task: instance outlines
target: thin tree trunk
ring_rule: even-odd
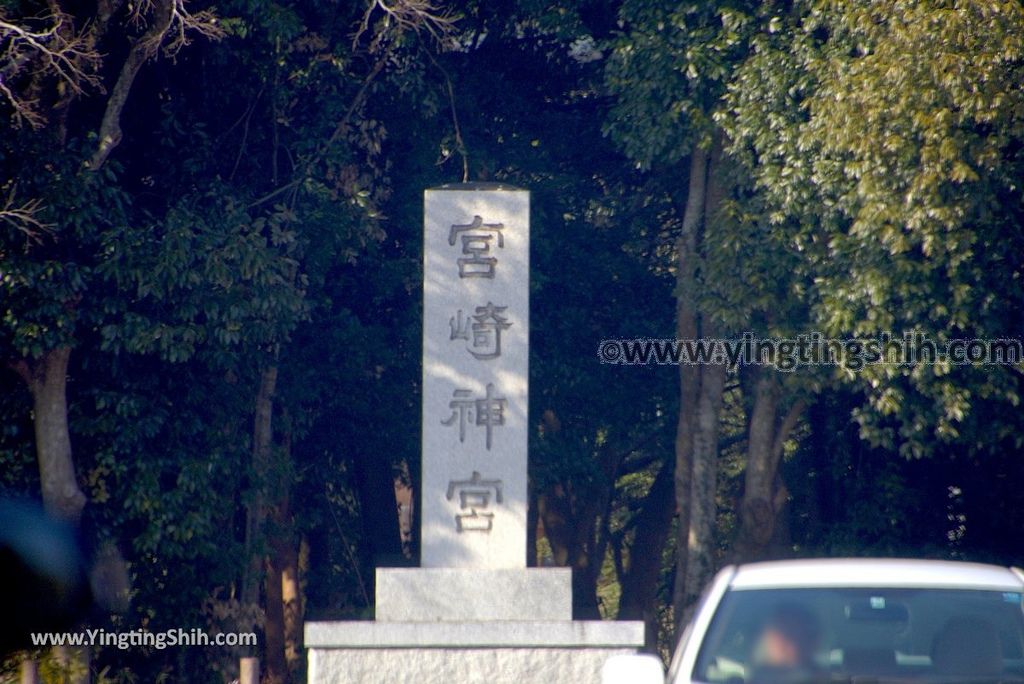
[[[599,523],[607,513],[613,493],[616,473],[623,459],[636,449],[638,445],[622,451],[604,450],[600,458],[601,481],[583,495],[573,492],[568,484],[556,484],[537,494],[537,514],[543,525],[544,535],[549,542],[556,565],[572,567],[573,572],[573,614],[576,619],[601,619],[597,583],[607,552],[608,536]]]
[[[719,428],[724,386],[727,371],[725,365],[710,365],[703,368],[701,375],[701,386],[694,440],[688,544],[684,619],[689,619],[693,606],[701,591],[715,569],[715,529],[717,517],[717,489]]]
[[[597,582],[605,555],[605,540],[597,532],[601,513],[607,506],[610,489],[604,487],[600,492],[589,495],[578,510],[574,510],[574,503],[581,504],[580,499],[574,499],[563,485],[555,485],[537,496],[538,516],[543,526],[544,536],[548,540],[555,566],[572,568],[573,604],[574,619],[601,619],[597,589]]]
[[[676,635],[681,633],[686,602],[687,557],[693,448],[694,415],[700,384],[699,367],[681,364],[679,368],[680,396],[675,444],[675,494],[678,517],[676,548],[676,579],[673,592],[673,606]],[[676,339],[695,339],[698,335],[698,324],[696,298],[697,249],[698,233],[703,216],[707,173],[707,153],[699,147],[692,152],[688,192],[681,231],[677,243],[676,296],[677,300]]]
[[[707,364],[699,367],[700,386],[694,422],[687,564],[684,587],[684,620],[688,621],[696,600],[715,568],[715,530],[717,519],[717,495],[720,419],[727,369],[724,365]],[[705,193],[703,230],[705,234],[714,229],[718,212],[725,195],[721,141],[716,139],[709,157]],[[717,337],[718,330],[711,316],[702,316],[700,334],[705,338]]]
[[[645,499],[644,504],[636,520],[636,532],[629,556],[629,563],[625,576],[621,578],[621,594],[617,618],[621,620],[645,620],[646,644],[653,647],[657,643],[658,635],[657,591],[665,547],[668,539],[675,510],[674,487],[674,465],[668,462],[659,471]]]
[[[803,401],[796,401],[789,409],[782,420],[778,421],[781,388],[771,371],[762,369],[758,374],[753,388],[753,403],[748,424],[748,450],[744,481],[744,491],[740,506],[740,525],[733,551],[734,558],[739,561],[757,560],[763,556],[773,537],[777,518],[789,495],[777,471],[785,443],[796,424],[804,408]]]
[[[261,372],[254,408],[252,467],[253,486],[251,499],[247,510],[245,547],[247,563],[243,577],[241,594],[243,604],[258,605],[265,552],[264,528],[267,515],[265,489],[272,456],[273,440],[273,411],[278,371],[277,365],[270,365]]]
[[[42,499],[47,512],[54,517],[77,522],[87,500],[78,484],[73,461],[67,413],[66,382],[71,350],[68,345],[48,350],[40,359],[33,362],[22,360],[12,366],[27,384],[33,400],[33,417]]]
[[[598,533],[599,515],[596,511],[586,511],[580,518],[585,522],[577,528],[577,538],[574,544],[576,550],[573,566],[573,603],[574,619],[602,619],[601,602],[596,588],[605,557],[606,543],[604,536]]]
[[[290,505],[291,475],[291,438],[286,415],[278,450],[272,455],[271,474],[274,479],[274,487],[267,485],[267,491],[276,493],[276,499],[268,510],[266,575],[265,650],[266,684],[283,684],[290,679],[291,665],[288,657],[289,639],[294,640],[295,625],[289,625],[289,620],[294,621],[298,606],[297,554]]]
[[[562,490],[561,485],[554,485],[549,491],[538,494],[537,500],[538,516],[543,526],[544,534],[550,548],[554,565],[562,567],[570,565],[571,549],[570,513],[566,495]]]
[[[772,464],[772,454],[778,398],[777,383],[769,372],[761,371],[754,384],[752,408],[748,422],[748,448],[744,479],[744,489],[740,507],[740,527],[734,551],[742,560],[754,560],[770,540],[774,524],[773,487],[775,473]]]
[[[285,653],[285,619],[282,581],[284,569],[281,564],[284,559],[276,551],[266,557],[265,592],[266,602],[264,628],[265,666],[264,684],[285,684],[288,680],[288,671]]]
[[[793,557],[793,543],[792,530],[790,522],[791,514],[791,504],[789,500],[789,491],[780,472],[776,477],[776,490],[775,499],[779,503],[776,513],[773,533],[769,543],[765,550],[764,555],[765,560],[772,560]]]
[[[391,461],[382,449],[360,451],[353,459],[353,471],[360,508],[360,521],[362,528],[362,541],[359,545],[359,560],[368,595],[372,601],[375,591],[375,568],[405,565],[406,561],[402,551],[402,538],[395,487],[396,474]]]
[[[306,542],[304,538],[297,546],[291,544],[288,548],[290,554],[285,558],[284,569],[282,576],[282,598],[284,609],[285,656],[293,681],[303,681],[300,675],[303,665],[303,632],[304,604],[301,585],[301,569],[305,565],[303,561],[306,551]]]

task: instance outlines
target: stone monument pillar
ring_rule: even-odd
[[[422,441],[422,566],[432,568],[521,569],[526,567],[528,368],[529,324],[529,191],[490,185],[483,189],[447,186],[425,192]]]
[[[644,644],[642,622],[571,621],[571,571],[567,568],[526,568],[529,317],[529,191],[502,185],[473,183],[441,186],[425,192],[422,447],[421,568],[377,568],[374,622],[306,623],[310,683],[381,682],[598,682],[602,663],[609,655],[633,652]]]

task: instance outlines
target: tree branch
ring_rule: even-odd
[[[337,140],[345,133],[352,118],[365,99],[373,81],[381,72],[388,59],[381,57],[376,63],[364,80],[361,86],[341,119],[335,127],[328,139],[323,143],[302,167],[294,178],[287,183],[278,187],[247,205],[247,209],[253,209],[290,190],[298,187],[313,168],[326,154]]]
[[[469,173],[468,152],[462,135],[457,112],[454,90],[451,79],[448,73],[427,49],[425,52],[432,63],[440,72],[444,78],[450,109],[454,131],[456,147],[462,159],[463,183],[468,182],[469,178]],[[442,162],[447,160],[451,155],[446,155]]]
[[[444,47],[450,40],[457,17],[447,8],[443,9],[429,0],[394,0],[389,3],[382,0],[371,0],[353,37],[354,51],[362,37],[368,33],[372,34],[369,48],[370,52],[379,52],[387,43],[393,43],[398,36],[409,31],[419,34],[424,31],[436,42]]]
[[[40,243],[44,234],[48,234],[53,228],[52,224],[42,222],[38,217],[38,213],[42,206],[41,200],[36,199],[30,200],[18,205],[15,200],[15,186],[12,185],[10,192],[3,205],[0,209],[0,221],[7,223],[24,234],[30,242]]]
[[[37,109],[35,100],[23,97],[16,93],[10,83],[31,68],[30,75],[36,77],[51,75],[77,95],[84,92],[85,87],[98,85],[99,81],[96,73],[100,58],[91,41],[71,28],[68,16],[55,7],[50,15],[41,21],[50,24],[45,30],[34,30],[9,20],[0,15],[0,96],[12,106],[15,123],[24,122],[37,129],[45,124],[45,118]]]
[[[777,464],[782,455],[785,443],[807,405],[804,400],[797,400],[790,408],[776,432],[772,452],[774,461]]]
[[[424,30],[440,45],[445,46],[449,43],[457,18],[448,10],[439,8],[430,0],[394,0],[390,3],[383,0],[371,0],[353,37],[353,51],[357,50],[361,38],[368,32],[372,32],[369,49],[369,53],[382,53],[365,78],[346,111],[327,139],[296,172],[292,179],[251,202],[246,209],[253,209],[289,191],[296,189],[347,130],[352,118],[365,101],[370,87],[391,58],[384,46],[393,44],[395,37],[408,31],[419,33]],[[375,18],[379,15],[377,26],[373,29]]]
[[[188,43],[187,32],[191,30],[212,39],[220,39],[224,34],[213,14],[205,11],[192,15],[184,9],[184,0],[151,0],[138,3],[132,17],[141,23],[145,10],[152,10],[148,30],[135,41],[122,67],[118,78],[107,102],[99,133],[99,144],[89,163],[90,170],[95,171],[101,168],[122,137],[120,117],[137,74],[145,62],[156,55],[164,41],[170,36],[164,51],[171,56]]]

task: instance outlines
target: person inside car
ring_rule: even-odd
[[[784,604],[777,607],[764,622],[755,641],[751,660],[753,664],[751,682],[766,682],[815,681],[814,674],[818,669],[814,657],[820,643],[821,627],[818,619],[808,608],[795,604]]]

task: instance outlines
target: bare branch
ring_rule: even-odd
[[[25,201],[19,205],[15,199],[15,189],[13,185],[0,210],[0,222],[6,223],[22,233],[31,242],[40,243],[44,235],[52,231],[53,226],[40,220],[37,216],[43,205],[40,200],[36,199]]]
[[[186,9],[184,0],[173,0],[171,34],[164,48],[165,54],[172,57],[183,47],[190,43],[189,33],[195,33],[212,40],[220,40],[225,36],[225,32],[219,25],[217,16],[213,12],[205,10],[190,14]]]
[[[30,127],[38,129],[44,125],[45,119],[38,111],[36,105],[36,101],[17,97],[7,85],[4,81],[2,74],[0,74],[0,97],[8,101],[12,108],[12,118],[16,126],[20,126],[23,123],[27,123]]]
[[[37,128],[44,124],[45,118],[39,113],[35,100],[18,95],[12,83],[15,79],[24,76],[36,77],[51,76],[75,94],[82,94],[87,86],[98,86],[97,69],[100,57],[94,48],[94,42],[74,31],[69,18],[58,11],[37,21],[49,27],[42,29],[31,29],[28,22],[16,23],[0,15],[0,96],[12,106],[15,123],[23,122]]]
[[[457,18],[449,8],[440,7],[431,0],[371,0],[353,37],[353,49],[357,46],[361,39],[367,34],[371,35],[369,47],[370,52],[377,52],[406,32],[412,31],[418,35],[425,32],[442,47],[449,47]]]
[[[121,71],[108,99],[99,133],[99,144],[89,163],[89,168],[94,171],[100,169],[122,138],[120,118],[135,78],[145,62],[156,55],[163,44],[166,54],[173,55],[188,42],[188,32],[195,32],[212,39],[220,39],[224,34],[213,14],[206,11],[191,14],[185,10],[184,0],[146,0],[140,3],[135,11],[136,21],[147,23],[148,27],[144,34],[135,41],[122,67]],[[150,10],[146,15],[138,13]]]

